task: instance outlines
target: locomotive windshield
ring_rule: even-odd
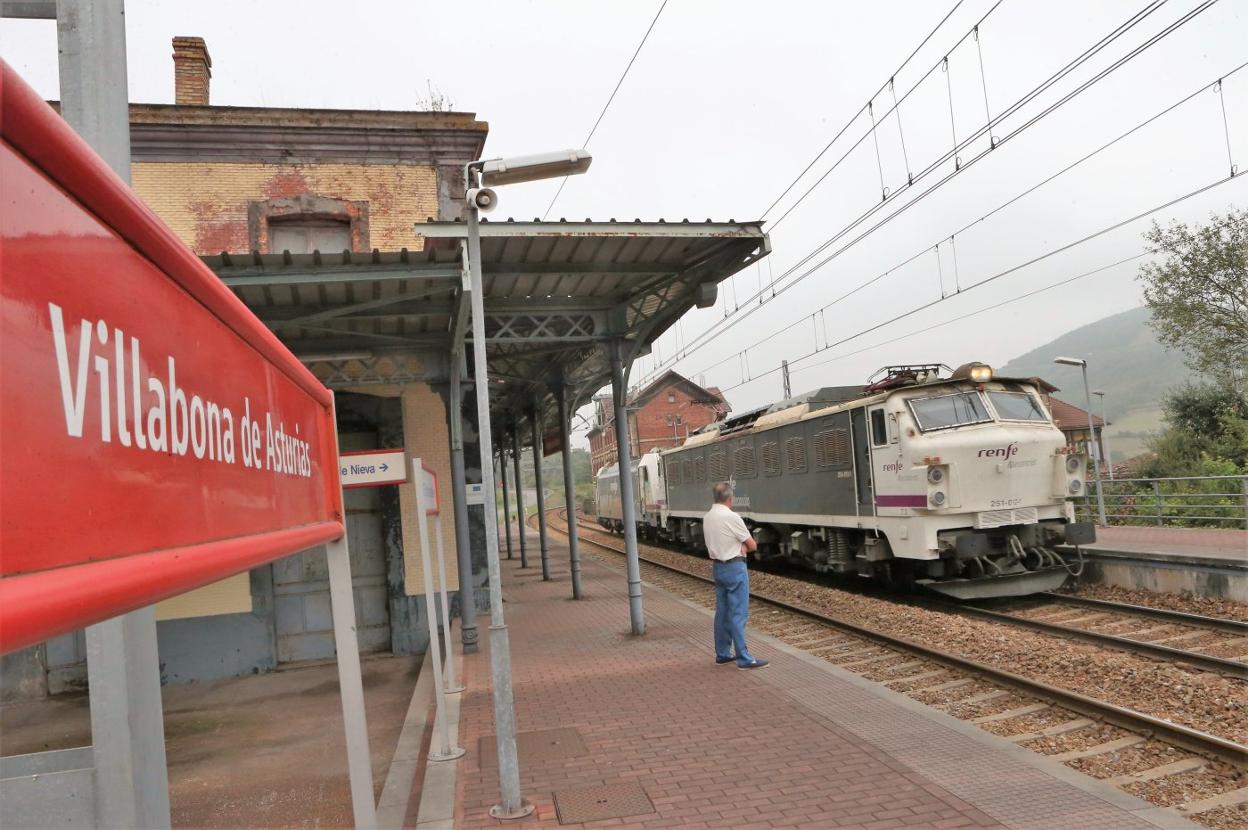
[[[966,392],[924,398],[910,399],[908,403],[921,430],[925,432],[929,431],[985,422],[992,420],[979,394],[974,392]]]
[[[1024,392],[988,391],[988,396],[999,417],[1003,420],[1048,422],[1049,418],[1047,414],[1033,396]]]

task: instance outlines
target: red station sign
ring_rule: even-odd
[[[332,395],[10,67],[0,60],[0,582],[0,654],[11,651],[201,586],[343,535]]]

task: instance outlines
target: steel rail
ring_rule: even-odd
[[[1248,636],[1248,622],[1207,616],[1172,610],[1132,604],[1046,592],[1040,595],[1047,599],[1064,604],[1082,606],[1121,613],[1149,617],[1174,623],[1206,627],[1241,635]]]
[[[935,608],[966,616],[976,617],[1067,638],[1079,640],[1106,647],[1187,664],[1209,671],[1228,673],[1241,679],[1248,679],[1248,664],[1163,645],[1111,634],[1107,634],[975,607],[939,602],[934,604]]]
[[[1041,682],[974,660],[946,653],[907,639],[887,634],[810,609],[751,591],[752,599],[889,647],[912,652],[932,661],[958,670],[971,672],[1081,714],[1168,742],[1191,752],[1225,761],[1242,768],[1248,755],[1248,746],[1140,712]],[[670,565],[642,557],[649,564],[712,585],[713,579]],[[617,553],[624,552],[610,545],[582,536],[581,541]],[[598,528],[578,522],[587,529],[603,532]]]

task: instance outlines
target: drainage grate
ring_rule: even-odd
[[[634,782],[563,791],[554,793],[554,799],[559,822],[563,824],[574,824],[646,814],[655,812],[653,805],[643,788]]]
[[[526,763],[568,759],[588,755],[588,750],[576,729],[571,727],[523,732],[517,734],[517,749],[521,763]],[[496,735],[486,735],[479,738],[478,749],[481,767],[494,766],[498,765]]]

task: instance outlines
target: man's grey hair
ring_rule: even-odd
[[[719,504],[725,503],[734,496],[734,489],[732,483],[728,481],[723,481],[715,484],[712,491],[714,503]]]

